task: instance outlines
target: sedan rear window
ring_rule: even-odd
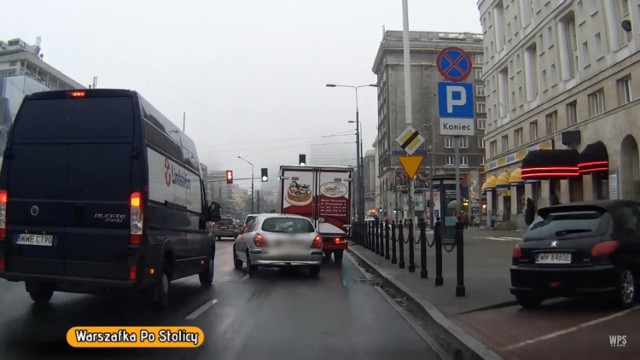
[[[234,222],[234,220],[232,219],[222,219],[217,223],[220,225],[232,225]]]
[[[564,237],[572,237],[572,235],[591,235],[598,230],[600,224],[603,218],[604,213],[596,211],[579,211],[575,212],[559,212],[549,214],[545,219],[535,223],[523,237],[525,241],[529,240],[552,237],[556,239],[561,239]]]
[[[311,233],[315,231],[315,230],[311,222],[305,219],[296,219],[286,218],[269,218],[264,221],[262,225],[262,230],[270,232],[291,233]]]

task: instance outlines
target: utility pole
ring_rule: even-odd
[[[460,172],[459,167],[460,163],[459,154],[459,143],[461,139],[461,136],[455,136],[454,139],[455,144],[454,145],[454,153],[455,158],[454,160],[455,172],[456,196],[456,218],[460,214],[461,206],[461,200],[460,177]]]
[[[403,48],[404,66],[405,108],[406,124],[411,125],[412,121],[411,76],[410,45],[408,15],[408,0],[403,0]],[[408,203],[408,215],[409,219],[413,220],[415,215],[414,194],[414,183],[412,178],[409,182]]]
[[[435,210],[434,194],[434,190],[433,188],[434,184],[433,180],[434,174],[434,158],[435,136],[434,122],[432,118],[430,124],[431,140],[431,144],[429,145],[430,175],[430,205],[431,203],[430,210],[430,226],[433,230],[435,221],[434,208]]]
[[[257,192],[257,213],[260,213],[260,193],[258,189]]]

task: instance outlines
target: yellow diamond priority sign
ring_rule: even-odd
[[[417,172],[424,158],[423,156],[399,156],[398,158],[408,176],[409,180],[412,180]]]

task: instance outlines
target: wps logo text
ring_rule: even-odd
[[[609,335],[609,339],[611,347],[625,347],[627,343],[627,336],[625,335]]]

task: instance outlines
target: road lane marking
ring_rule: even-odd
[[[187,316],[185,319],[190,320],[192,320],[196,318],[209,308],[213,306],[214,304],[218,302],[217,298],[212,300],[209,300],[202,305],[197,309]]]
[[[636,307],[619,312],[600,318],[569,328],[552,333],[536,338],[524,341],[504,348],[504,350],[511,350],[538,342],[547,340],[579,330],[588,327],[619,317],[628,313],[635,310],[639,309],[640,307],[636,306]]]
[[[508,237],[474,237],[474,239],[494,240],[497,241],[517,241],[521,239],[522,238]]]

